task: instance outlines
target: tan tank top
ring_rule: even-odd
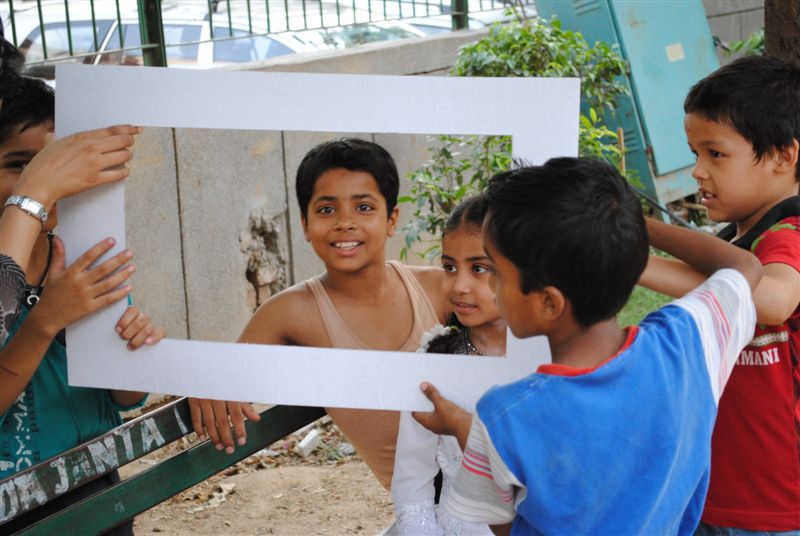
[[[399,413],[390,411],[344,409],[339,408],[328,408],[328,413],[353,445],[380,482],[386,489],[390,488],[394,464],[395,450],[399,424]],[[394,268],[403,282],[411,302],[413,313],[413,325],[407,340],[396,350],[412,352],[417,350],[421,336],[438,322],[438,316],[424,290],[413,274],[403,264],[393,261],[387,263]],[[315,298],[326,330],[333,348],[372,349],[357,336],[347,325],[334,305],[320,280],[320,275],[305,282]]]

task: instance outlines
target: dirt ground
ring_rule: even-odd
[[[180,536],[193,536],[209,534],[254,535],[317,535],[378,534],[393,521],[392,497],[380,485],[330,420],[314,427],[322,433],[321,445],[305,458],[296,452],[296,445],[311,430],[304,430],[279,442],[161,504],[137,517],[134,526],[137,536],[159,533]],[[191,445],[192,439],[185,439],[128,466],[120,473],[125,478]]]

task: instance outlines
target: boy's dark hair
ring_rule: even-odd
[[[499,174],[490,181],[487,193],[488,205],[488,233],[496,248],[516,266],[520,273],[521,292],[528,293],[549,286],[557,287],[570,302],[575,320],[585,328],[612,317],[624,306],[646,265],[648,257],[648,238],[641,206],[634,192],[615,168],[601,161],[582,158],[554,158],[542,166],[526,167]]]
[[[796,138],[800,142],[800,67],[778,59],[759,56],[750,56],[738,59],[722,67],[700,81],[691,88],[684,102],[684,112],[706,116],[709,120],[727,123],[752,144],[757,161],[761,160],[764,155],[789,147]],[[800,180],[800,165],[796,170],[796,177]]]
[[[342,138],[317,145],[306,154],[297,170],[296,181],[296,195],[303,218],[307,219],[307,211],[317,180],[327,171],[338,168],[369,173],[374,178],[387,205],[387,214],[390,214],[396,205],[399,189],[399,178],[394,160],[384,148],[374,142],[353,138]]]
[[[19,69],[24,61],[24,57],[15,46],[5,39],[2,30],[2,21],[0,21],[0,100],[3,100],[11,95],[19,78]]]
[[[456,231],[464,226],[475,227],[477,232],[480,233],[483,221],[485,217],[487,209],[487,202],[484,194],[478,194],[467,198],[457,205],[450,214],[445,223],[443,230],[443,235]]]
[[[55,99],[53,90],[44,82],[38,79],[26,77],[20,77],[14,84],[13,90],[4,93],[3,105],[0,109],[0,143],[4,143],[15,132],[22,131],[49,121],[53,120],[55,111]]]

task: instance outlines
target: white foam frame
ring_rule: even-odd
[[[122,123],[151,127],[348,132],[512,135],[514,156],[535,164],[551,157],[577,155],[579,90],[578,79],[416,77],[186,70],[105,66],[61,65],[57,66],[56,136]],[[510,342],[507,359],[192,341],[170,339],[131,354],[112,329],[125,307],[122,302],[72,326],[67,330],[69,379],[71,385],[145,391],[223,399],[299,405],[401,410],[431,410],[431,405],[416,388],[423,379],[433,382],[448,397],[470,409],[488,387],[520,379],[549,359],[549,347],[542,337]],[[103,187],[61,202],[59,231],[73,256],[107,236],[116,236],[118,252],[125,246],[124,184]]]

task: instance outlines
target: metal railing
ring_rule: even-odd
[[[471,0],[468,4],[467,0],[0,0],[0,15],[5,26],[6,37],[26,55],[25,71],[35,75],[48,74],[55,62],[70,62],[202,67],[242,61],[257,61],[283,54],[331,48],[339,48],[372,41],[405,37],[484,25],[509,16],[503,12],[511,3],[520,4],[520,0]],[[522,3],[532,9],[533,0]]]

